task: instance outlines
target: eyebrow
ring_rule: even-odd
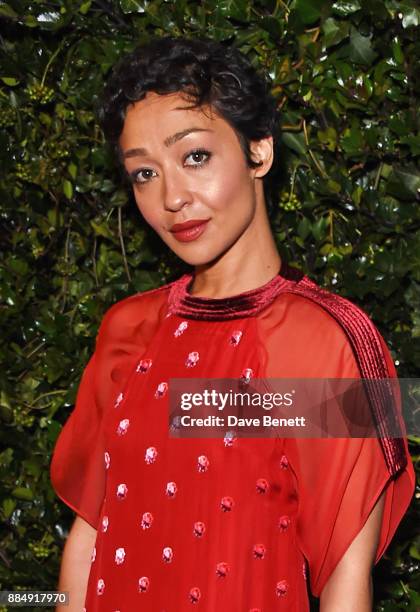
[[[192,127],[178,132],[170,136],[169,136],[163,141],[165,146],[169,147],[186,136],[192,133],[199,132],[214,132],[210,129],[201,128],[197,127]],[[147,149],[143,148],[134,148],[126,150],[123,154],[123,159],[139,156],[144,156],[148,154]]]

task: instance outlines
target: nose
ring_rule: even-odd
[[[183,206],[192,202],[192,195],[182,176],[178,173],[173,171],[168,171],[164,174],[163,187],[163,196],[164,206],[166,210],[174,212],[180,210]]]

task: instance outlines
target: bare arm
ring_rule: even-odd
[[[382,494],[372,511],[362,529],[353,541],[334,570],[321,593],[320,602],[320,612],[372,612],[373,590],[371,572],[376,554],[379,539],[384,502],[384,494]]]
[[[69,606],[58,605],[55,610],[62,610],[68,612],[82,612],[84,604],[91,563],[91,555],[96,539],[97,531],[83,519],[79,516],[77,516],[72,526],[63,551],[58,589],[69,592]]]

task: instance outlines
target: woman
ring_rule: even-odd
[[[100,327],[95,352],[85,370],[76,405],[57,442],[52,464],[52,480],[58,495],[78,514],[65,546],[59,588],[70,592],[70,610],[176,612],[189,609],[247,611],[308,611],[308,589],[320,599],[322,612],[369,611],[372,605],[371,567],[384,553],[410,501],[415,481],[405,439],[391,438],[295,439],[287,438],[179,439],[169,436],[167,416],[169,378],[238,378],[247,384],[251,378],[384,378],[395,375],[392,360],[380,335],[364,313],[344,299],[333,296],[281,262],[269,224],[264,188],[273,166],[275,107],[266,83],[237,51],[212,41],[163,38],[137,49],[117,66],[107,88],[102,113],[104,132],[117,147],[141,214],[162,239],[193,271],[172,283],[122,300],[107,312]]]

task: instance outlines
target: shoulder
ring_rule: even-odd
[[[296,317],[300,318],[303,324],[320,325],[343,330],[348,335],[356,334],[362,330],[366,331],[368,335],[380,334],[367,312],[353,301],[322,287],[305,275],[300,280],[296,282],[291,282],[285,287],[284,298]]]
[[[98,342],[116,340],[135,336],[137,331],[143,326],[157,324],[165,315],[169,291],[171,287],[176,281],[169,283],[153,289],[138,293],[120,300],[111,306],[105,313],[101,322],[98,335]]]
[[[94,376],[96,400],[103,411],[109,404],[109,398],[117,396],[132,369],[140,356],[145,353],[158,330],[161,322],[166,314],[168,293],[173,282],[160,287],[132,295],[117,302],[105,312],[97,335],[94,355],[95,359],[95,372]]]
[[[366,312],[359,306],[355,302],[319,285],[312,279],[303,274],[296,280],[289,280],[285,286],[285,293],[293,297],[295,304],[300,303],[303,308],[305,303],[307,308],[312,308],[314,313],[317,311],[338,312],[339,309],[342,314],[348,313],[357,314],[369,318]]]
[[[298,334],[314,339],[317,344],[326,348],[330,345],[341,346],[347,351],[351,351],[357,362],[361,375],[367,378],[388,377],[389,355],[384,341],[376,326],[366,311],[352,301],[348,299],[321,287],[305,275],[297,282],[290,283],[286,289],[283,299],[290,318],[293,322]]]

